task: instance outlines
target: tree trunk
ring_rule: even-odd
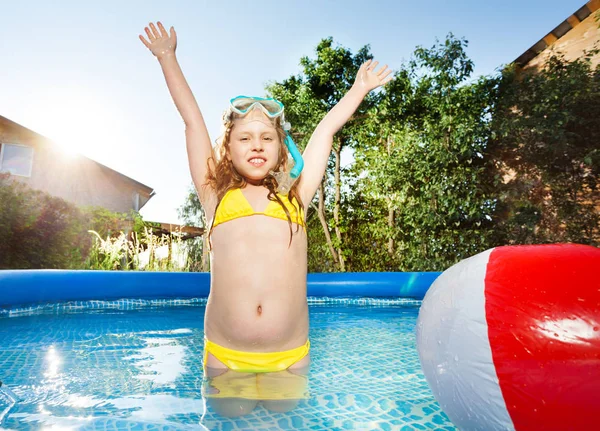
[[[391,232],[393,232],[394,224],[394,209],[392,208],[390,200],[388,198],[388,225],[390,229],[390,237],[388,241],[388,253],[391,259],[392,257],[393,259],[394,249],[394,240],[391,236]]]
[[[202,254],[201,267],[201,271],[204,272],[210,272],[209,263],[208,236],[208,232],[204,234],[203,235]]]
[[[386,198],[388,205],[388,226],[390,229],[390,237],[388,241],[388,253],[391,259],[393,258],[394,250],[394,240],[392,236],[394,225],[394,218],[395,212],[390,198]],[[389,135],[387,138],[387,150],[388,158],[391,157],[391,152],[392,140]]]
[[[168,253],[166,266],[167,270],[174,267],[173,266],[173,262],[172,260],[173,256],[172,249],[172,245],[173,239],[171,235],[171,232],[169,232],[168,240],[167,244],[168,248]]]
[[[342,245],[341,231],[339,227],[340,223],[339,217],[341,196],[341,180],[340,176],[341,166],[341,152],[343,140],[340,140],[337,146],[334,145],[335,165],[334,176],[335,198],[333,211],[334,215],[334,219],[335,231],[338,242],[338,249],[339,267],[341,272],[345,272],[345,265],[341,249]]]
[[[324,185],[322,181],[319,187],[319,194],[318,192],[319,199],[318,208],[316,208],[317,213],[323,229],[329,249],[335,264],[338,265],[339,263],[338,256],[333,245],[327,223],[325,215],[325,204]]]
[[[210,227],[205,213],[202,211],[201,215],[202,219],[202,223],[204,230],[202,237],[202,248],[201,271],[203,272],[210,272],[210,264],[209,241],[209,233]]]

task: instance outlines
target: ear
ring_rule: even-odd
[[[225,155],[225,159],[230,162],[232,161],[230,152],[231,151],[230,147],[229,142],[223,142]]]

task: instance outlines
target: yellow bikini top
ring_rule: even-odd
[[[254,210],[239,188],[228,190],[218,205],[214,218],[213,227],[237,218],[255,215],[263,215],[281,219],[288,221],[287,215],[281,205],[276,201],[270,201],[263,212],[258,212]],[[300,225],[306,229],[304,219],[304,213],[302,208],[298,204],[297,200],[293,199],[294,204],[289,200],[287,195],[277,194],[288,210],[291,217],[291,221]],[[296,216],[299,212],[299,217]]]

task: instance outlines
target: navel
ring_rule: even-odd
[[[260,315],[262,314],[262,307],[260,304],[257,308],[257,314]]]

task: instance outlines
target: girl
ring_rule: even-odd
[[[217,150],[213,149],[202,114],[178,64],[175,53],[177,41],[175,30],[171,27],[169,34],[160,22],[145,28],[147,39],[140,35],[141,42],[157,57],[173,100],[185,123],[186,144],[191,174],[207,219],[210,223],[211,263],[211,286],[205,314],[205,348],[204,363],[206,367],[254,373],[269,373],[304,368],[309,364],[308,311],[306,296],[307,264],[307,241],[304,209],[311,202],[325,173],[334,135],[348,121],[368,92],[392,80],[386,66],[376,71],[378,62],[368,61],[360,67],[353,87],[325,117],[315,130],[303,154],[304,168],[298,179],[298,172],[302,163],[289,136],[284,128],[283,105],[272,99],[245,97],[233,98],[224,117],[225,132]],[[296,158],[295,172],[289,170],[286,146]]]

